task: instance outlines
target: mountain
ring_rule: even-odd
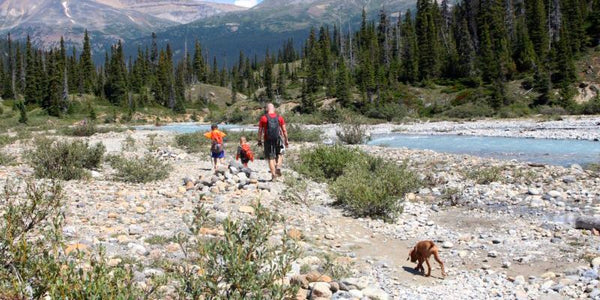
[[[223,13],[246,10],[246,8],[230,4],[193,0],[95,0],[98,2],[114,7],[133,10],[159,18],[183,24]]]
[[[240,50],[249,55],[263,56],[266,49],[278,49],[286,39],[293,37],[297,44],[306,37],[312,26],[340,24],[345,32],[359,24],[363,8],[366,10],[369,18],[375,18],[381,9],[385,9],[389,14],[397,16],[397,12],[404,11],[414,5],[415,0],[265,0],[258,5],[248,10],[217,15],[203,19],[187,24],[171,27],[157,34],[162,43],[169,42],[177,50],[184,49],[185,42],[190,43],[197,39],[208,49],[210,56],[216,55],[221,61],[236,62]],[[132,42],[139,45],[149,43],[149,38],[143,38]]]
[[[119,39],[130,39],[147,35],[154,31],[163,29],[176,23],[145,14],[134,10],[117,8],[92,0],[1,0],[0,5],[0,32],[5,33],[10,32],[14,40],[24,40],[29,33],[35,46],[43,47],[56,46],[60,40],[61,36],[65,37],[67,45],[79,45],[83,38],[83,33],[85,29],[89,31],[96,50],[100,51]]]

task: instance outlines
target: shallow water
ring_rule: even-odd
[[[600,142],[579,140],[564,140],[520,138],[490,137],[447,135],[415,135],[392,133],[394,134],[376,135],[368,144],[398,148],[405,147],[411,149],[426,149],[440,152],[464,154],[508,160],[514,159],[527,162],[566,166],[574,164],[586,165],[592,163],[600,163]]]
[[[179,133],[192,133],[200,131],[209,131],[211,127],[211,124],[188,123],[177,123],[175,124],[170,124],[162,126],[147,125],[139,126],[134,127],[137,130],[142,130],[155,131],[159,130],[164,131],[169,131]],[[224,124],[226,125],[219,125],[219,129],[224,130],[238,131],[241,130],[250,130],[254,129],[250,126],[234,125]]]

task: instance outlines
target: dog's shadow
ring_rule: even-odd
[[[413,275],[417,275],[421,276],[426,277],[425,274],[422,273],[415,268],[404,266],[402,267],[404,271],[409,273]],[[441,279],[445,279],[442,277],[438,277],[433,275],[433,271],[431,277],[432,278]]]
[[[407,272],[412,274],[413,275],[422,275],[422,273],[415,268],[405,266],[401,267]]]

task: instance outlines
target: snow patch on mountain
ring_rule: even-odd
[[[234,5],[243,7],[250,8],[255,6],[258,4],[258,0],[236,0],[234,3]]]
[[[74,22],[72,15],[70,14],[70,10],[67,1],[64,1],[61,3],[64,9],[64,12],[66,16],[70,19],[71,23],[75,24],[75,20]]]

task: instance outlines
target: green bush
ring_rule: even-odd
[[[294,169],[300,173],[319,181],[330,180],[334,180],[342,175],[347,165],[354,161],[368,159],[368,155],[361,151],[359,151],[338,145],[332,146],[326,146],[322,145],[313,149],[303,150],[300,154],[298,160],[293,163]]]
[[[362,144],[368,141],[368,136],[366,132],[366,128],[362,124],[356,123],[351,124],[342,124],[340,130],[336,132],[337,138],[342,142],[349,145],[353,145]]]
[[[303,128],[298,125],[287,125],[288,140],[292,142],[321,142],[322,140],[323,132],[318,129],[313,129]]]
[[[170,165],[161,161],[157,158],[149,154],[148,154],[141,158],[133,158],[129,159],[116,156],[109,157],[109,161],[111,165],[117,171],[115,178],[119,181],[137,183],[143,183],[162,180],[168,177],[172,169]]]
[[[63,247],[62,227],[64,220],[62,209],[64,196],[60,183],[36,184],[29,180],[23,189],[20,183],[7,182],[0,204],[0,266],[0,299],[42,299],[46,297],[53,299],[140,299],[145,294],[135,287],[132,270],[120,267],[108,267],[103,255],[86,257],[81,253],[61,251]]]
[[[208,149],[210,144],[210,140],[205,137],[203,132],[197,132],[193,133],[180,134],[175,136],[175,141],[176,145],[189,153],[197,153]]]
[[[10,165],[14,163],[16,159],[14,156],[0,151],[0,165],[7,166],[5,165]]]
[[[66,128],[64,131],[64,134],[72,136],[83,137],[88,137],[98,133],[98,131],[96,125],[92,122],[84,122],[81,124],[77,125],[73,127]]]
[[[582,114],[600,114],[600,97],[596,97],[592,99],[591,99],[587,102],[581,105],[581,109],[580,110]]]
[[[491,167],[485,167],[471,171],[467,174],[467,178],[474,180],[478,184],[488,184],[494,182],[499,182],[503,181],[502,170],[504,170],[500,167],[495,166]]]
[[[78,141],[68,142],[62,142],[44,138],[40,138],[35,140],[35,149],[30,152],[26,155],[35,172],[35,176],[39,178],[46,178],[68,180],[72,180],[81,179],[87,176],[87,169],[94,169],[100,167],[106,148],[102,143],[98,143],[93,146],[89,146],[87,142]]]
[[[293,166],[296,171],[318,181],[329,181],[332,193],[337,199],[338,203],[344,206],[357,216],[367,216],[391,220],[402,211],[401,202],[405,193],[417,188],[420,184],[415,174],[407,169],[405,165],[400,166],[369,155],[362,151],[337,145],[335,146],[320,146],[314,149],[302,151]]]
[[[380,158],[369,157],[366,161],[356,161],[347,166],[344,170],[343,174],[331,185],[331,189],[338,202],[349,209],[352,213],[359,217],[371,217],[380,218],[386,221],[391,221],[402,212],[402,203],[404,194],[419,187],[418,180],[415,174],[407,169],[406,165],[399,166],[394,164],[389,163]]]
[[[176,267],[175,271],[180,282],[178,291],[182,299],[251,299],[291,299],[297,291],[297,287],[281,284],[281,279],[291,271],[292,264],[299,256],[299,247],[285,234],[278,240],[274,241],[270,239],[274,233],[275,225],[284,221],[259,204],[254,207],[254,216],[241,221],[234,221],[228,218],[223,222],[224,238],[202,236],[200,229],[212,226],[216,222],[208,217],[208,212],[201,205],[195,209],[193,219],[189,224],[189,228],[192,234],[192,238],[181,235],[178,236],[178,242],[186,257],[182,265]]]
[[[448,110],[443,113],[446,117],[453,118],[466,119],[475,118],[490,117],[494,115],[494,109],[486,104],[467,103],[452,108]]]
[[[135,151],[136,149],[136,140],[130,135],[128,135],[122,143],[122,150],[125,151]]]

